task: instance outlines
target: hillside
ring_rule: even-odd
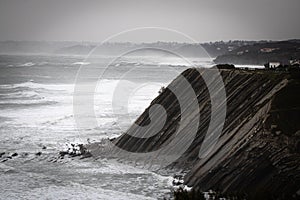
[[[248,41],[236,40],[232,40],[234,41],[223,42],[225,41],[220,41],[205,43],[201,44],[211,57],[215,58],[215,57],[230,53],[231,52],[239,48],[244,46],[251,45],[258,43],[264,43],[267,41]]]
[[[0,43],[0,54],[24,54],[22,53],[31,54],[29,53],[39,54],[43,53],[48,54],[56,54],[79,55],[86,55],[97,46],[97,50],[93,54],[102,55],[119,55],[134,49],[151,48],[162,49],[177,53],[182,56],[189,57],[207,57],[208,55],[213,58],[217,56],[225,54],[234,50],[242,46],[257,43],[253,41],[234,41],[224,42],[222,41],[218,42],[202,43],[204,44],[196,43],[193,44],[189,43],[165,42],[145,43],[138,44],[126,42],[120,43],[104,43],[104,44],[89,42],[60,42],[16,41],[4,41]],[[150,52],[148,51],[145,55],[149,56]]]
[[[269,62],[280,62],[283,64],[289,64],[289,60],[300,60],[300,40],[290,40],[288,41],[271,42],[261,43],[256,43],[252,45],[248,45],[240,47],[230,52],[218,56],[214,61],[215,63],[220,64],[229,63],[229,64],[252,65],[263,65]]]
[[[300,126],[299,122],[300,116],[300,97],[299,92],[300,88],[299,73],[291,74],[287,73],[267,71],[221,70],[221,74],[224,82],[227,98],[227,110],[225,124],[216,145],[208,155],[200,159],[198,153],[208,129],[211,118],[211,103],[208,90],[198,70],[194,69],[189,69],[181,73],[191,85],[196,94],[199,105],[200,118],[196,136],[192,143],[178,160],[166,168],[189,172],[185,177],[185,184],[192,186],[195,190],[204,191],[211,189],[225,193],[240,193],[245,194],[251,199],[275,197],[279,199],[286,199],[299,192],[300,178]],[[177,77],[150,105],[158,104],[162,105],[167,113],[166,123],[158,134],[148,138],[137,138],[132,136],[137,129],[134,125],[125,134],[113,141],[117,146],[129,152],[151,152],[161,148],[171,139],[175,137],[178,144],[191,135],[196,112],[188,109],[184,111],[188,119],[184,119],[176,96],[168,88],[179,87],[182,83]],[[134,160],[138,163],[149,163],[149,157],[125,157],[114,151],[115,156],[125,160]],[[149,106],[142,115],[137,119],[136,124],[146,126],[149,122]],[[103,153],[95,145],[92,149],[95,155]],[[173,152],[168,152],[169,157],[176,153],[176,144]],[[192,100],[185,98],[184,102],[188,105]],[[182,126],[178,133],[174,135],[180,123]],[[218,117],[220,114],[220,105],[216,111]],[[213,79],[211,84],[215,86],[217,79]],[[187,94],[183,89],[181,95]],[[154,113],[158,118],[160,122],[158,113]],[[141,134],[147,135],[147,132]],[[156,156],[151,158],[155,160]]]

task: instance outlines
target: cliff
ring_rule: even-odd
[[[227,85],[228,102],[228,110],[225,127],[217,145],[208,156],[198,161],[185,178],[187,184],[204,191],[211,189],[225,193],[235,193],[246,194],[251,199],[267,199],[271,198],[278,199],[290,199],[300,189],[300,127],[299,123],[300,115],[300,85],[299,78],[295,78],[282,74],[267,74],[270,72],[263,72],[263,74],[253,74],[244,81],[240,89],[230,88],[238,91],[230,92],[229,85]],[[233,94],[233,98],[229,97]]]
[[[197,98],[199,110],[186,110],[188,118],[185,122],[181,119],[184,112],[179,104],[180,99],[169,88],[180,88],[181,81],[177,78],[159,95],[136,121],[137,125],[144,126],[150,124],[149,109],[153,104],[159,104],[165,108],[167,115],[166,121],[159,133],[147,138],[138,138],[132,136],[136,129],[134,125],[125,133],[113,141],[117,146],[129,152],[152,152],[163,147],[171,138],[184,141],[191,134],[196,112],[200,112],[200,117],[196,135],[189,147],[178,159],[167,167],[188,172],[185,176],[185,184],[192,186],[195,190],[204,191],[211,189],[225,193],[238,193],[247,194],[249,199],[255,199],[264,195],[285,199],[290,195],[295,195],[300,188],[300,122],[300,86],[299,73],[295,72],[293,74],[280,72],[258,70],[254,71],[249,71],[234,69],[225,69],[220,71],[225,87],[227,99],[227,110],[224,126],[216,144],[208,154],[200,159],[198,155],[210,123],[212,106],[210,97],[217,94],[209,94],[208,87],[197,69],[188,69],[182,73],[193,89]],[[159,123],[160,115],[154,111],[155,121]],[[221,106],[216,109],[217,117],[221,114]],[[211,87],[218,80],[211,77]],[[188,106],[191,99],[187,98],[183,100]],[[184,95],[186,90],[180,91]],[[150,160],[146,156],[144,160]],[[184,126],[178,129],[179,125]]]

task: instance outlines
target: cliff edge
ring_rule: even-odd
[[[237,69],[222,69],[220,73],[225,86],[227,101],[223,101],[227,104],[226,119],[221,134],[212,150],[204,157],[200,159],[198,155],[211,120],[211,96],[216,94],[210,94],[206,84],[198,70],[192,68],[181,73],[191,85],[196,95],[199,107],[200,116],[196,136],[187,150],[174,162],[167,167],[187,172],[184,179],[186,184],[196,190],[205,191],[212,189],[223,193],[240,194],[247,194],[250,200],[266,196],[278,199],[285,199],[300,192],[300,92],[300,83],[299,72],[280,72],[261,70],[250,71]],[[150,152],[161,148],[170,138],[179,137],[183,139],[191,134],[191,128],[195,112],[189,111],[190,119],[184,123],[184,127],[179,130],[180,134],[176,133],[180,123],[182,113],[178,98],[168,87],[179,87],[181,83],[177,78],[165,89],[161,93],[135,122],[137,125],[144,126],[150,123],[149,108],[156,103],[163,106],[167,113],[167,119],[161,131],[156,135],[146,138],[133,137],[131,133],[137,128],[133,125],[128,131],[114,141],[115,145],[129,152]],[[186,104],[191,101],[187,97]]]

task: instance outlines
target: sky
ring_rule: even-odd
[[[300,0],[180,0],[83,0],[0,0],[0,40],[59,41],[106,41],[109,37],[109,41],[138,42],[171,41],[182,42],[196,41],[201,42],[225,40],[275,40],[300,39]],[[161,27],[159,29],[149,27]]]

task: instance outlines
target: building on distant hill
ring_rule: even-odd
[[[273,69],[278,67],[282,64],[279,62],[270,62],[264,65],[265,67],[265,68],[269,69]]]
[[[292,65],[300,65],[300,60],[296,59],[291,59],[293,60],[289,60],[289,64]]]
[[[274,51],[280,49],[278,48],[264,48],[260,49],[261,52],[266,53],[270,53]]]
[[[276,68],[282,64],[279,62],[269,62],[269,67],[272,68]]]

